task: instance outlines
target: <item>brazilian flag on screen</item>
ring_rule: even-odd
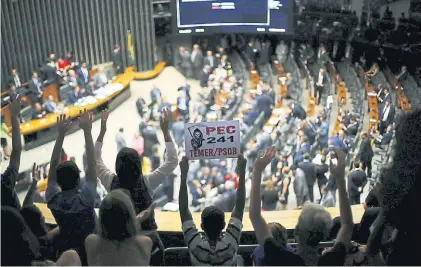
[[[128,66],[135,66],[135,58],[134,45],[134,41],[133,36],[130,30],[128,31],[127,32],[127,58]]]

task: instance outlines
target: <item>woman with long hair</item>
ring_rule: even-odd
[[[104,136],[106,132],[106,122],[108,118],[108,112],[103,110],[101,122],[101,130],[95,145],[96,155],[96,164],[98,176],[105,188],[109,191],[116,189],[123,189],[129,192],[130,197],[133,202],[135,211],[138,214],[148,209],[153,204],[153,190],[157,188],[167,177],[172,174],[178,163],[177,151],[169,131],[168,123],[171,112],[164,108],[160,123],[165,140],[166,152],[164,155],[164,163],[150,174],[145,175],[142,170],[142,165],[141,158],[136,150],[126,147],[121,149],[117,156],[115,166],[116,174],[109,170],[107,166],[103,163],[101,155],[101,149]],[[149,236],[153,242],[153,248],[150,265],[161,265],[163,261],[164,251],[164,247],[157,231],[157,225],[153,216],[141,223],[142,234]]]
[[[148,216],[153,213],[153,206],[143,214],[136,217],[135,209],[128,194],[122,190],[114,190],[105,197],[100,206],[99,211],[99,235],[93,234],[89,235],[85,241],[85,245],[87,253],[88,265],[111,265],[134,266],[148,266],[150,259],[152,246],[152,242],[150,238],[145,236],[140,235],[140,228],[139,221],[144,220]]]
[[[277,203],[279,198],[278,193],[275,189],[273,182],[270,179],[266,181],[266,185],[261,197],[262,203],[262,209],[266,211],[269,211],[276,210]]]

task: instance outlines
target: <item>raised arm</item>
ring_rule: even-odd
[[[352,234],[354,226],[351,207],[347,195],[345,181],[345,153],[339,149],[335,149],[335,153],[337,158],[337,163],[336,167],[331,161],[330,166],[331,174],[334,178],[338,188],[341,226],[336,238],[336,243],[340,242],[349,247],[351,243]]]
[[[95,157],[93,140],[91,131],[92,127],[93,113],[85,109],[84,112],[80,111],[79,122],[79,126],[84,132],[86,150],[87,164],[86,177],[86,181],[95,185],[97,184],[97,177]]]
[[[252,182],[250,194],[250,199],[249,216],[254,229],[257,240],[260,245],[264,245],[265,240],[272,237],[272,235],[265,220],[262,216],[261,212],[260,189],[261,186],[262,172],[275,156],[276,150],[275,146],[271,146],[265,153],[263,157],[259,156],[253,165]]]
[[[110,191],[111,183],[115,175],[115,174],[106,167],[102,159],[102,153],[101,151],[105,134],[107,130],[107,122],[108,116],[109,114],[107,110],[103,110],[102,112],[101,123],[101,129],[99,135],[95,144],[95,154],[96,168],[98,177],[108,192]]]
[[[56,184],[57,179],[56,174],[56,169],[60,162],[62,146],[63,146],[64,139],[66,132],[69,128],[71,124],[71,122],[70,118],[66,118],[66,114],[62,114],[57,117],[58,134],[52,154],[50,162],[50,167],[48,177],[48,181],[47,186],[51,185]]]
[[[24,199],[23,206],[33,205],[34,201],[35,192],[37,188],[37,184],[40,179],[39,165],[38,167],[36,164],[36,163],[33,164],[32,173],[32,182],[30,187]]]
[[[169,130],[169,126],[168,125],[170,116],[172,116],[172,114],[168,109],[164,108],[160,120],[160,125],[162,132],[164,136],[166,149],[166,156],[164,160],[164,163],[149,175],[145,176],[148,182],[151,189],[153,190],[159,186],[167,177],[167,176],[171,175],[177,166],[178,162],[177,152]]]
[[[21,152],[22,150],[21,136],[20,129],[19,117],[20,113],[20,98],[18,95],[15,99],[11,99],[10,105],[11,109],[11,113],[12,135],[12,150],[9,164],[9,168],[13,169],[14,171],[19,172]]]
[[[237,162],[237,167],[236,171],[239,176],[239,180],[238,187],[236,194],[236,203],[231,216],[238,219],[238,220],[242,221],[245,205],[246,196],[245,187],[245,177],[246,171],[247,161],[241,153],[238,157]]]
[[[187,176],[189,169],[189,164],[187,158],[184,156],[181,161],[179,165],[180,165],[181,175],[181,181],[179,193],[179,208],[180,216],[182,224],[187,221],[189,221],[193,220],[191,213],[189,209],[188,202],[187,180]]]

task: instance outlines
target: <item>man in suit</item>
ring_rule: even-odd
[[[183,87],[182,87],[178,89],[177,105],[177,109],[180,117],[182,117],[187,121],[188,121],[189,115],[189,100],[187,96],[186,90],[183,90]]]
[[[263,111],[266,119],[270,118],[272,111],[272,106],[274,105],[274,101],[273,100],[268,94],[262,93],[256,97],[256,104],[255,109],[258,110],[259,114]]]
[[[57,113],[59,110],[57,105],[54,100],[52,95],[49,95],[47,100],[43,107],[46,113]]]
[[[78,80],[78,84],[83,87],[86,87],[91,80],[91,78],[89,74],[89,71],[87,67],[87,63],[85,62],[83,63],[82,63],[81,67],[76,71]]]
[[[211,68],[209,69],[213,69],[217,66],[216,62],[216,58],[213,55],[212,51],[208,50],[207,53],[206,57],[204,59],[204,64],[205,66],[209,66]]]
[[[50,84],[57,83],[58,83],[59,77],[59,76],[57,73],[57,68],[51,64],[45,64],[43,67],[44,76],[46,81],[46,83]]]
[[[8,86],[6,86],[10,88],[13,85],[15,85],[16,88],[20,88],[22,85],[21,78],[20,80],[19,74],[16,69],[17,68],[13,68],[12,70],[12,74],[9,79],[8,82]]]
[[[91,96],[94,95],[95,90],[96,90],[95,86],[95,82],[92,80],[90,80],[88,84],[85,87],[85,94],[89,96],[90,94]]]
[[[360,161],[362,164],[362,169],[365,171],[367,168],[367,176],[371,178],[371,172],[372,166],[371,162],[374,155],[374,153],[372,149],[371,142],[370,138],[366,132],[362,132],[364,133],[361,133],[361,142],[359,150],[359,157]]]
[[[384,103],[388,101],[391,102],[392,102],[392,96],[387,88],[384,88],[382,94],[380,95],[378,95],[378,99],[380,103]]]
[[[195,44],[193,47],[193,49],[191,55],[191,60],[193,68],[194,78],[196,79],[200,79],[201,70],[203,62],[203,55],[200,49],[199,45]]]
[[[319,149],[323,149],[324,148],[328,145],[329,133],[329,124],[324,116],[321,116],[319,119],[320,125],[318,129],[317,128],[318,137]]]
[[[360,204],[360,196],[367,182],[367,176],[365,172],[359,167],[361,167],[360,162],[356,161],[354,161],[354,169],[349,173],[348,178],[348,195],[351,206],[352,205]]]
[[[298,164],[298,168],[300,168],[305,174],[306,181],[307,183],[310,201],[313,202],[314,200],[314,194],[313,190],[316,179],[316,171],[315,166],[310,160],[310,156],[306,153],[303,158],[304,160]]]
[[[358,122],[355,117],[351,117],[351,122],[348,126],[344,126],[343,129],[347,135],[353,136],[357,135],[359,126]]]
[[[31,100],[33,107],[36,103],[40,103],[41,102],[41,98],[43,94],[42,87],[42,83],[38,77],[38,73],[37,72],[33,72],[32,75],[32,79],[29,81],[28,86],[28,90],[27,95],[30,100]]]
[[[393,125],[388,125],[385,133],[381,136],[380,137],[375,139],[374,142],[377,147],[382,148],[383,145],[388,145],[393,138]]]
[[[405,82],[408,77],[407,67],[406,66],[402,66],[400,73],[395,77],[397,78],[399,83]]]
[[[113,67],[115,71],[116,74],[120,74],[124,72],[123,67],[123,60],[121,54],[121,48],[119,44],[116,44],[114,49],[112,53],[112,57]]]
[[[174,123],[172,127],[173,134],[174,136],[175,142],[179,148],[180,147],[183,146],[184,138],[184,119],[183,117],[179,117],[177,122]]]
[[[84,96],[82,95],[80,87],[77,84],[74,88],[74,90],[70,96],[69,97],[69,103],[71,104],[75,104],[80,99]]]
[[[177,65],[182,74],[186,77],[186,78],[190,76],[191,70],[191,56],[189,52],[182,46],[179,49],[178,58],[177,62],[178,61]]]
[[[307,139],[311,145],[315,142],[317,134],[317,131],[315,125],[309,120],[304,120],[302,124],[302,128]]]
[[[11,98],[9,99],[16,99],[17,95],[18,97],[19,92],[15,85],[13,84],[12,84],[9,89],[9,94],[7,95]]]
[[[245,52],[247,57],[251,63],[255,65],[256,61],[256,56],[257,50],[254,46],[254,43],[251,41],[249,41]]]
[[[153,87],[150,92],[150,94],[151,104],[148,106],[153,107],[156,103],[157,105],[159,98],[160,100],[162,95],[160,89],[155,85],[153,85]]]
[[[104,71],[104,67],[99,65],[97,73],[94,75],[93,79],[95,84],[95,88],[98,89],[107,85],[108,81],[108,79]]]
[[[144,139],[144,156],[149,157],[151,157],[153,154],[153,148],[155,145],[159,145],[159,141],[157,135],[156,129],[148,125],[144,126],[142,126],[143,128],[142,127],[141,133]]]
[[[32,109],[32,120],[40,119],[44,117],[46,114],[45,110],[44,112],[40,103],[35,103]]]
[[[380,134],[383,134],[385,131],[387,126],[391,124],[393,124],[395,113],[395,109],[393,105],[391,105],[391,101],[386,101],[385,104],[381,110],[381,111],[379,115],[380,122],[379,125],[379,130]]]
[[[315,88],[316,90],[314,93],[314,97],[317,97],[317,104],[319,105],[322,98],[322,96],[326,82],[327,82],[327,80],[324,69],[322,67],[319,71],[318,75],[316,76],[314,80],[316,84]]]
[[[207,65],[203,68],[203,69],[201,73],[200,80],[200,85],[202,88],[206,88],[208,84],[210,73],[210,69],[211,67]]]
[[[298,118],[302,120],[306,119],[306,112],[303,107],[296,103],[292,103],[288,105],[292,113],[292,116],[296,118]]]

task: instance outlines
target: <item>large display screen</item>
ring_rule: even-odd
[[[244,33],[251,32],[274,33],[293,33],[293,24],[294,0],[198,0],[176,0],[176,8],[177,30],[180,34],[203,33]]]

